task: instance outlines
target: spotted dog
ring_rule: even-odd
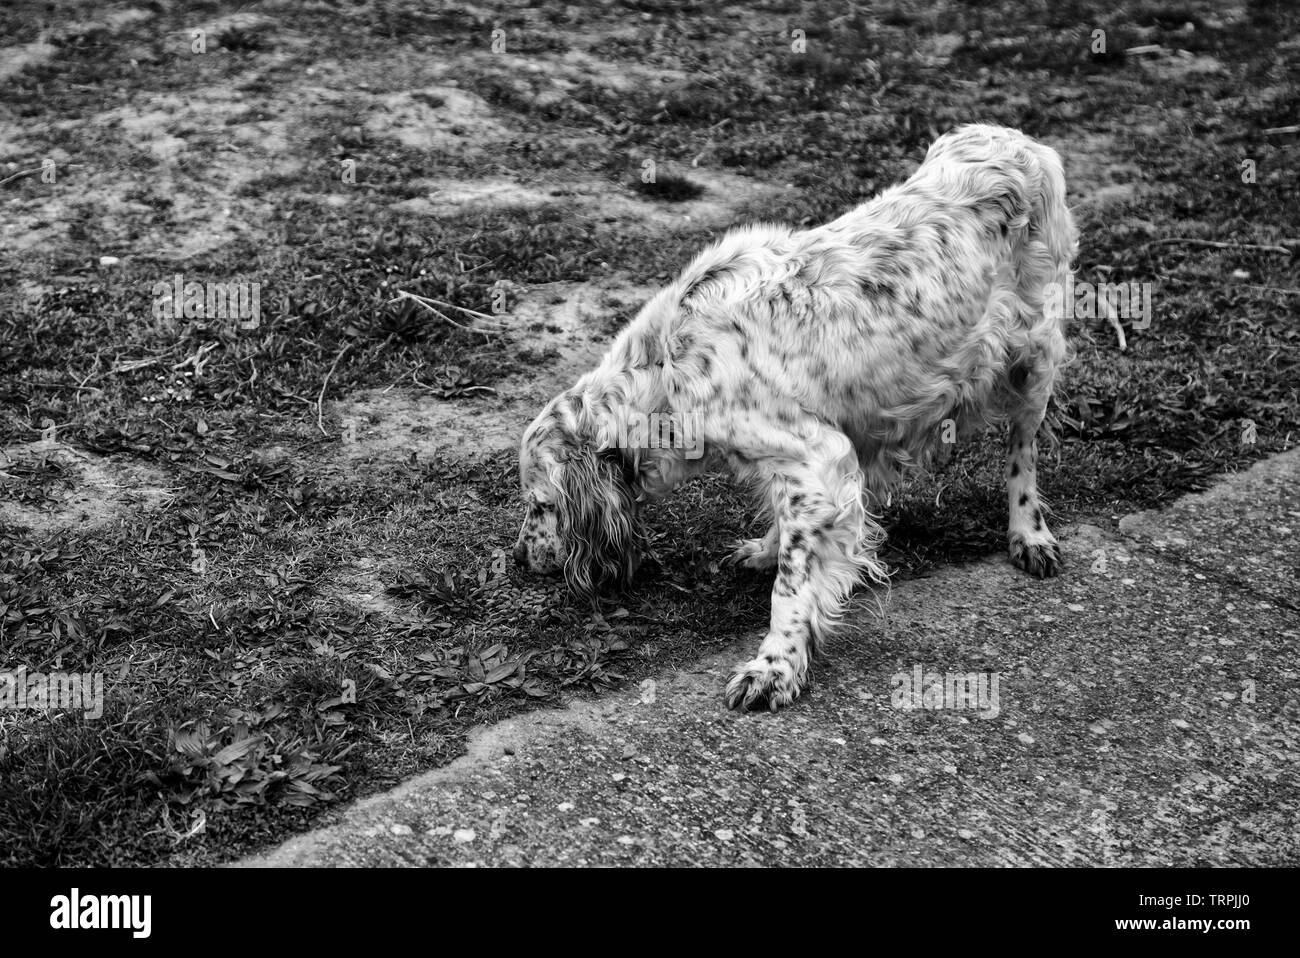
[[[810,657],[839,618],[855,585],[865,578],[884,584],[888,573],[876,555],[885,535],[867,503],[880,502],[904,469],[926,465],[947,429],[1008,423],[1009,554],[1013,564],[1037,577],[1055,576],[1062,565],[1036,486],[1036,441],[1058,370],[1069,357],[1062,314],[1045,307],[1045,286],[1066,281],[1078,236],[1066,204],[1061,158],[1051,149],[1014,130],[989,125],[964,125],[933,142],[923,164],[905,181],[822,227],[801,231],[765,224],[731,230],[644,306],[595,368],[549,402],[521,438],[520,476],[526,514],[514,556],[527,570],[563,574],[573,592],[588,597],[624,587],[633,579],[644,539],[637,507],[703,468],[704,459],[640,426],[649,412],[669,419],[668,440],[678,439],[689,421],[706,449],[751,483],[770,524],[764,537],[740,543],[731,559],[754,569],[775,568],[770,625],[756,657],[740,666],[725,689],[729,707],[745,710],[789,705],[807,685]]]

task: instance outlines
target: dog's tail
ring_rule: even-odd
[[[1030,188],[1031,207],[1026,255],[1027,265],[1036,269],[1040,278],[1045,275],[1050,277],[1050,281],[1063,282],[1077,251],[1078,234],[1066,201],[1066,186],[1061,158],[1054,149],[1027,137],[1021,137],[1022,143],[1033,160]]]
[[[1031,209],[1021,258],[1018,267],[1018,296],[1025,319],[1033,329],[1030,338],[1038,355],[1032,358],[1031,367],[1056,371],[1072,362],[1075,353],[1066,334],[1069,314],[1068,293],[1072,263],[1077,252],[1078,232],[1066,202],[1066,185],[1061,158],[1053,148],[1021,135],[1020,141],[1030,160],[1030,187]],[[1053,374],[1046,380],[1048,416],[1040,428],[1040,436],[1049,450],[1057,447],[1056,424],[1063,379]]]
[[[931,147],[929,155],[947,162],[934,164],[953,190],[955,198],[972,204],[982,217],[985,228],[998,231],[1007,244],[1016,287],[1007,291],[1007,308],[1016,313],[1013,364],[1026,369],[1051,370],[1039,388],[1060,383],[1054,372],[1069,362],[1073,354],[1065,333],[1068,314],[1066,298],[1072,261],[1077,249],[1078,233],[1066,203],[1066,186],[1061,158],[1055,150],[1011,128],[989,125],[965,125],[939,139]]]

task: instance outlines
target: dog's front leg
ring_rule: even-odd
[[[813,448],[808,462],[779,465],[768,479],[779,537],[776,580],[772,589],[770,626],[755,658],[741,666],[726,688],[727,706],[745,711],[765,706],[773,711],[794,701],[807,685],[810,660],[829,629],[835,624],[851,591],[864,570],[876,578],[885,577],[874,553],[884,535],[863,509],[861,476],[849,440],[834,432]]]
[[[1046,402],[1045,396],[1025,402],[1012,416],[1009,433],[1006,475],[1009,515],[1008,536],[1010,557],[1013,564],[1039,579],[1058,575],[1062,565],[1061,551],[1057,541],[1047,526],[1036,482],[1037,450],[1036,435],[1044,417]],[[1044,386],[1037,393],[1042,394]]]

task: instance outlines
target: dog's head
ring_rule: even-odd
[[[579,403],[561,396],[550,403],[524,433],[520,453],[520,482],[527,513],[513,554],[520,567],[539,574],[563,573],[571,590],[587,599],[626,587],[636,573],[643,537],[637,514],[636,468],[624,450],[603,445]]]

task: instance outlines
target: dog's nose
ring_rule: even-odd
[[[515,564],[522,568],[527,568],[527,550],[523,542],[518,542],[513,550],[513,556]]]

